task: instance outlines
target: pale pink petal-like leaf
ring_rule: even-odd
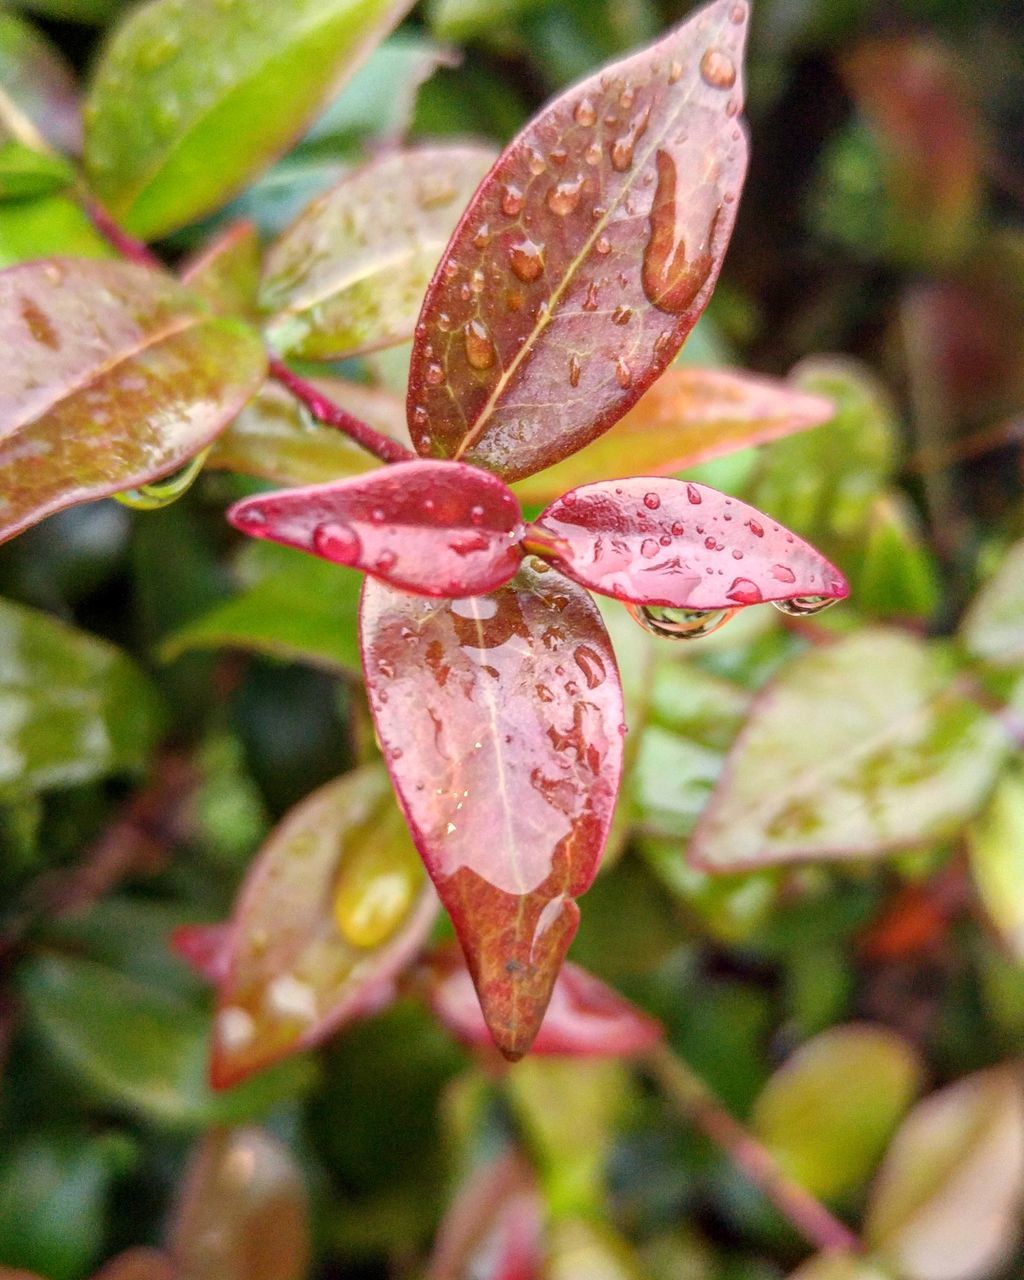
[[[534,1175],[522,1155],[509,1150],[473,1172],[459,1188],[440,1226],[426,1274],[428,1280],[525,1280],[539,1280],[543,1272],[543,1202]]]

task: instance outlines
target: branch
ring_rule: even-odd
[[[291,371],[280,358],[272,355],[269,360],[269,370],[272,377],[288,389],[311,413],[318,421],[341,431],[361,447],[386,463],[416,460],[416,456],[399,442],[384,435],[344,410],[310,383]]]
[[[160,270],[166,270],[164,263],[152,252],[146,244],[127,233],[117,224],[100,202],[84,191],[79,191],[79,200],[84,210],[101,236],[124,258],[137,264]]]
[[[809,1243],[822,1252],[861,1252],[860,1242],[853,1232],[803,1187],[791,1180],[768,1150],[726,1111],[719,1100],[690,1068],[664,1044],[652,1050],[644,1061],[664,1093],[683,1117],[693,1122],[724,1151],[743,1174]]]

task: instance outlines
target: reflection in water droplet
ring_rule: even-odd
[[[705,51],[700,64],[700,73],[705,82],[711,87],[718,89],[730,89],[736,82],[736,66],[728,54],[712,47]]]
[[[335,886],[333,909],[335,922],[342,937],[357,948],[371,948],[379,946],[395,933],[407,916],[422,881],[422,871],[413,853],[402,845],[370,841],[343,861]]]
[[[485,277],[483,271],[479,269],[474,269],[470,276],[469,285],[471,292],[477,294],[482,293],[485,286]]]
[[[792,616],[800,617],[809,616],[822,612],[838,602],[835,599],[817,596],[807,596],[772,602],[779,611]]]
[[[188,461],[185,466],[171,475],[115,494],[115,499],[123,505],[136,510],[154,510],[167,506],[183,496],[195,482],[202,470],[206,457],[210,451],[208,447]]]
[[[717,207],[706,231],[700,251],[689,257],[681,223],[682,210],[677,210],[676,192],[677,182],[677,166],[671,155],[662,149],[655,156],[658,179],[650,213],[650,237],[643,253],[641,280],[646,295],[657,308],[671,314],[682,314],[689,308],[708,279],[712,266],[711,245],[719,214]]]
[[[582,189],[582,180],[578,179],[574,182],[563,182],[551,187],[546,198],[547,205],[551,212],[562,217],[566,216],[574,211],[578,205]]]
[[[597,117],[597,111],[590,99],[584,97],[577,105],[574,112],[574,117],[577,123],[584,127],[591,127],[596,123]]]
[[[640,549],[641,556],[647,559],[652,559],[658,555],[659,551],[659,545],[658,541],[652,538],[645,538],[642,543]]]
[[[711,634],[722,627],[733,617],[737,610],[727,609],[709,611],[678,609],[656,606],[627,605],[627,611],[641,627],[662,638],[687,640],[698,639]]]
[[[466,324],[464,331],[464,343],[467,360],[473,369],[484,370],[491,368],[495,361],[495,349],[485,326],[478,320],[472,320]]]
[[[543,247],[530,240],[526,239],[510,249],[509,254],[510,264],[514,273],[521,281],[529,283],[538,279],[543,270]]]
[[[341,522],[325,522],[314,529],[312,537],[312,545],[317,554],[336,563],[347,565],[353,565],[357,563],[362,549],[360,539],[353,529]]]

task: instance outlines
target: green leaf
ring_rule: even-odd
[[[171,635],[158,650],[162,661],[170,661],[191,650],[235,648],[292,661],[306,662],[329,670],[356,673],[360,670],[358,638],[358,608],[363,575],[287,548],[274,547],[280,554],[263,560],[277,566],[242,593]]]
[[[461,43],[493,32],[494,28],[512,24],[524,15],[551,3],[553,0],[431,0],[428,11],[431,30],[438,38]]]
[[[825,1031],[799,1048],[768,1081],[754,1105],[751,1128],[776,1157],[789,1175],[814,1195],[831,1200],[859,1189],[869,1176],[899,1122],[920,1089],[923,1071],[913,1046],[890,1030],[866,1024],[850,1024]]]
[[[872,1260],[852,1255],[828,1253],[819,1255],[807,1262],[789,1277],[789,1280],[896,1280],[891,1272],[882,1270],[880,1266]]]
[[[89,1090],[117,1108],[167,1128],[201,1128],[213,1124],[237,1123],[266,1112],[274,1103],[299,1091],[309,1079],[308,1068],[294,1062],[227,1092],[213,1093],[206,1081],[207,1016],[178,995],[159,987],[146,985],[90,960],[51,955],[35,957],[21,969],[20,984],[31,1025],[46,1044]]]
[[[257,230],[251,222],[242,220],[230,224],[202,248],[180,271],[180,280],[193,291],[203,297],[218,314],[248,316],[254,312],[261,264],[261,247]]]
[[[864,1227],[865,1241],[905,1280],[983,1280],[1001,1269],[1021,1239],[1021,1208],[1024,1203],[1024,1094],[1018,1066],[1009,1065],[970,1075],[927,1097],[914,1108],[896,1135],[872,1189]]]
[[[859,609],[876,617],[926,617],[933,613],[939,601],[940,589],[935,559],[922,538],[919,522],[912,508],[900,494],[893,492],[879,497],[872,510],[859,564],[851,576],[851,596]]]
[[[1003,728],[960,691],[949,653],[904,634],[876,627],[805,653],[788,663],[761,695],[727,760],[721,780],[692,837],[689,858],[707,870],[730,871],[813,858],[871,856],[948,838],[981,806],[1009,746]]]
[[[1013,544],[1007,551],[998,569],[979,591],[962,623],[960,634],[962,641],[971,654],[997,666],[1018,666],[1024,659],[1024,539]]]
[[[73,179],[73,171],[70,165],[60,156],[35,150],[17,141],[0,142],[0,200],[20,199],[50,194],[68,185]]]
[[[1002,777],[986,810],[968,830],[968,848],[972,875],[984,908],[1016,958],[1024,963],[1024,776],[1018,768]]]
[[[0,274],[0,344],[11,356],[0,407],[0,463],[6,478],[0,503],[0,541],[55,511],[142,484],[174,471],[211,442],[262,383],[267,359],[257,335],[240,323],[210,316],[203,303],[166,275],[131,264],[57,259],[19,265]]]
[[[332,359],[399,344],[412,337],[426,287],[463,209],[495,157],[486,147],[436,147],[386,153],[341,180],[332,190],[315,200],[267,253],[260,296],[269,342],[282,352],[310,359]]]
[[[112,258],[115,253],[98,233],[77,203],[65,195],[51,195],[30,199],[0,202],[0,269],[22,262],[64,254],[78,258]]]
[[[57,151],[76,153],[81,146],[81,126],[74,73],[58,49],[35,27],[11,13],[4,11],[0,13],[0,84],[3,93],[31,122]]]
[[[284,7],[272,0],[195,0],[183,7],[178,0],[148,0],[119,27],[97,66],[86,109],[85,165],[97,194],[132,233],[147,238],[166,234],[215,209],[286,148],[346,74],[350,73],[377,39],[404,15],[410,0],[297,0]]]
[[[230,470],[291,486],[321,483],[365,473],[380,463],[338,430],[315,422],[305,408],[281,385],[271,380],[218,438],[206,462],[207,467]],[[409,445],[404,402],[389,393],[336,378],[313,379],[313,385],[346,410],[390,437]]]
[[[629,1244],[608,1224],[592,1218],[577,1217],[553,1223],[544,1273],[545,1280],[643,1280],[645,1273]]]
[[[43,16],[97,26],[105,24],[121,9],[127,6],[128,0],[17,0],[21,7],[30,10]]]
[[[154,689],[129,658],[114,647],[32,609],[0,600],[0,750],[0,797],[8,799],[36,791],[79,784],[112,773],[141,768],[154,745],[162,721]]]

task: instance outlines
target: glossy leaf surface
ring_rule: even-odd
[[[29,118],[50,145],[60,152],[76,153],[81,145],[81,125],[74,74],[62,55],[38,30],[11,12],[0,13],[0,84],[13,103]],[[0,123],[0,137],[4,133]]]
[[[515,575],[521,560],[522,519],[515,497],[499,479],[463,464],[417,461],[383,467],[366,476],[324,485],[280,491],[243,500],[228,511],[228,519],[243,532],[315,554],[334,563],[360,568],[396,586],[423,595],[454,598],[479,595],[503,585]]]
[[[0,141],[0,200],[21,199],[47,195],[68,186],[74,177],[74,170],[63,158],[50,153],[37,151],[16,141]]]
[[[360,669],[357,633],[361,576],[340,571],[337,566],[267,544],[252,544],[253,549],[274,551],[274,556],[261,556],[257,573],[251,573],[245,590],[192,621],[162,642],[159,655],[169,662],[187,651],[231,648],[353,673]],[[250,567],[254,557],[245,559]]]
[[[204,298],[218,314],[243,316],[254,312],[261,264],[261,247],[258,232],[251,222],[243,220],[231,224],[211,241],[182,267],[179,274],[183,284]]]
[[[21,265],[0,273],[0,345],[12,355],[0,404],[0,463],[6,479],[0,504],[0,540],[57,510],[142,484],[176,470],[211,441],[262,383],[266,359],[256,334],[237,322],[210,317],[201,301],[162,274],[130,264],[58,259]]]
[[[96,69],[86,108],[85,161],[93,189],[130,232],[147,239],[163,235],[216,208],[290,143],[345,74],[352,71],[371,46],[409,7],[406,0],[297,0],[283,9],[272,0],[240,0],[228,6],[215,0],[196,0],[184,7],[175,0],[152,0],[134,10],[113,35]]]
[[[923,1070],[913,1046],[889,1029],[862,1023],[833,1027],[801,1046],[771,1077],[755,1103],[751,1128],[775,1156],[789,1176],[814,1195],[831,1199],[859,1189],[884,1151],[887,1142],[920,1088]]]
[[[265,325],[269,343],[284,353],[311,359],[333,359],[400,343],[412,337],[423,294],[461,212],[494,160],[493,152],[481,147],[433,147],[381,154],[314,201],[267,253],[260,293],[260,306],[268,315]]]
[[[575,1057],[625,1057],[641,1054],[655,1045],[664,1035],[661,1025],[581,967],[567,962],[558,974],[544,1019],[531,1048],[532,1055],[553,1055]],[[432,962],[431,1005],[437,1017],[456,1037],[472,1047],[490,1047],[492,1043],[470,975],[461,958],[454,950],[436,956]]]
[[[870,856],[947,837],[981,805],[1008,747],[1004,729],[958,690],[948,653],[902,634],[878,627],[794,658],[761,695],[729,756],[721,780],[691,839],[688,858],[709,870],[734,870],[818,857]]]
[[[970,1075],[929,1096],[910,1113],[895,1137],[871,1192],[865,1224],[865,1241],[905,1280],[981,1280],[997,1272],[1021,1239],[1021,1207],[1024,1202],[1024,1088],[1018,1066],[1010,1065]]]
[[[264,1130],[249,1127],[232,1131],[210,1131],[193,1156],[170,1234],[170,1246],[178,1274],[191,1280],[303,1280],[308,1270],[311,1248],[309,1214],[303,1177],[290,1150]]]
[[[739,371],[678,367],[667,370],[620,422],[581,451],[517,485],[517,492],[524,502],[548,502],[576,486],[637,474],[666,475],[749,446],[766,443],[825,423],[834,415],[831,402],[785,381],[759,377]]]
[[[538,1030],[562,959],[579,922],[575,899],[593,880],[609,829],[622,768],[622,697],[615,661],[601,619],[588,596],[543,563],[527,559],[515,580],[490,596],[432,603],[367,578],[361,614],[361,641],[371,706],[390,772],[420,852],[455,925],[494,1040],[507,1057],[525,1054]]]
[[[81,258],[111,258],[116,255],[101,237],[77,202],[65,193],[24,200],[0,202],[0,268],[59,254],[70,255]]]
[[[844,598],[849,590],[841,574],[810,546],[757,510],[703,485],[657,477],[642,477],[584,486],[569,492],[550,505],[529,529],[527,538],[548,544],[557,567],[591,589],[631,603],[697,610],[713,610],[803,597]]]
[[[986,810],[968,830],[967,845],[973,879],[983,906],[1014,956],[1024,961],[1024,777],[1018,769],[1006,772],[1000,780]]]
[[[379,465],[375,459],[338,430],[315,422],[303,407],[282,385],[270,380],[216,440],[205,466],[236,471],[279,483],[295,485],[322,483],[364,473]],[[346,410],[391,438],[409,443],[402,404],[389,393],[337,378],[313,380],[313,385]]]
[[[428,292],[417,331],[410,377],[409,410],[414,446],[423,454],[464,459],[515,480],[554,463],[594,439],[621,417],[669,364],[711,295],[731,233],[746,167],[746,139],[737,117],[742,103],[741,65],[748,10],[742,0],[715,0],[657,44],[578,85],[542,111],[508,147],[466,211]]]
[[[231,963],[219,990],[211,1073],[217,1087],[229,1085],[279,1058],[322,1042],[345,1022],[373,1010],[392,996],[394,979],[421,948],[436,913],[436,899],[392,797],[384,770],[371,766],[346,775],[313,793],[288,814],[268,839],[249,872],[235,906],[230,933]]]
[[[0,796],[11,796],[82,783],[114,773],[141,768],[155,744],[163,717],[154,688],[128,656],[106,642],[72,628],[46,614],[8,601],[0,601],[0,722],[4,726],[0,749]]]
[[[984,584],[970,607],[961,627],[961,637],[965,645],[974,656],[999,666],[1015,666],[1024,662],[1024,540],[1011,545],[993,577]]]

